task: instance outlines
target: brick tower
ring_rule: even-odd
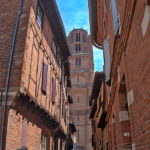
[[[71,76],[72,88],[70,92],[70,94],[72,97],[74,102],[72,106],[71,107],[71,118],[74,123],[75,123],[77,131],[76,134],[77,150],[91,150],[92,148],[92,133],[91,122],[89,119],[90,110],[89,109],[89,100],[91,92],[93,80],[94,65],[93,64],[93,51],[92,46],[90,41],[90,37],[85,29],[73,29],[69,34],[68,38],[68,42],[71,52],[72,55],[69,60],[70,60],[71,68]]]

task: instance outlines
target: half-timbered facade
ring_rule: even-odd
[[[2,29],[0,29],[0,33],[5,37],[1,37],[0,55],[0,92],[1,90],[0,121],[0,150],[13,150],[24,148],[31,150],[62,150],[67,146],[65,140],[69,130],[69,103],[72,103],[72,99],[68,97],[67,90],[72,86],[69,78],[70,74],[68,59],[70,55],[69,49],[67,45],[66,37],[62,21],[55,0],[36,0],[26,1],[22,0],[10,1],[9,4],[3,0],[0,3],[1,10],[0,17]],[[6,15],[8,20],[5,19]],[[4,35],[4,30],[6,31]]]

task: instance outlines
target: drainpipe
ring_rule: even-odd
[[[0,105],[2,105],[2,100],[3,94],[3,90],[0,90]]]
[[[5,92],[4,99],[4,106],[3,110],[2,123],[2,130],[0,142],[1,142],[0,145],[0,150],[3,150],[3,144],[4,138],[5,122],[6,110],[7,106],[6,106],[7,104],[8,92],[10,77],[12,65],[13,55],[15,47],[16,40],[17,36],[18,29],[20,20],[20,17],[22,13],[23,4],[23,0],[20,0],[20,6],[18,11],[18,15],[16,21],[16,25],[14,31],[12,42],[12,46],[10,50],[10,54],[8,64],[7,76],[6,81],[5,91],[3,92]]]

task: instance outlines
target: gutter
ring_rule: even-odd
[[[5,127],[5,121],[7,120],[5,120],[7,104],[8,93],[9,85],[10,77],[12,65],[13,56],[15,48],[15,46],[17,35],[19,25],[20,19],[21,13],[22,15],[23,4],[23,0],[20,0],[20,6],[18,12],[17,20],[16,21],[16,25],[14,31],[12,42],[12,46],[10,50],[10,54],[8,63],[8,67],[7,74],[6,83],[4,99],[4,106],[3,110],[2,123],[2,130],[0,142],[0,150],[3,150],[3,144],[5,136],[4,137]]]
[[[103,46],[98,44],[97,42],[93,40],[92,42],[93,46],[94,46],[99,49],[104,50],[104,47]]]

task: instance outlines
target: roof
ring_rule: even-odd
[[[92,39],[95,41],[97,41],[97,37],[98,27],[97,12],[97,0],[89,0],[89,9],[90,23],[90,28]]]
[[[98,33],[98,26],[99,26],[98,22],[98,18],[101,19],[101,16],[98,16],[98,11],[99,11],[98,9],[99,5],[97,0],[88,0],[89,8],[89,13],[90,25],[90,29],[92,40],[93,45],[98,48],[101,49],[103,49],[102,45],[103,44],[97,41],[99,41],[98,39],[98,35],[97,37]],[[102,1],[101,2],[102,4]]]
[[[61,51],[61,53],[63,57],[64,60],[67,60],[69,55],[71,55],[70,52],[67,42],[66,34],[65,31],[64,27],[59,11],[55,0],[40,0],[40,1],[45,13],[50,25],[52,30],[55,37],[55,39]]]
[[[76,31],[82,31],[87,33],[87,30],[86,30],[82,28],[75,28],[77,29],[73,29],[70,33]]]
[[[102,82],[104,79],[104,73],[102,72],[95,72],[95,74],[93,84],[91,96],[91,100],[96,99],[97,99],[99,92]]]

